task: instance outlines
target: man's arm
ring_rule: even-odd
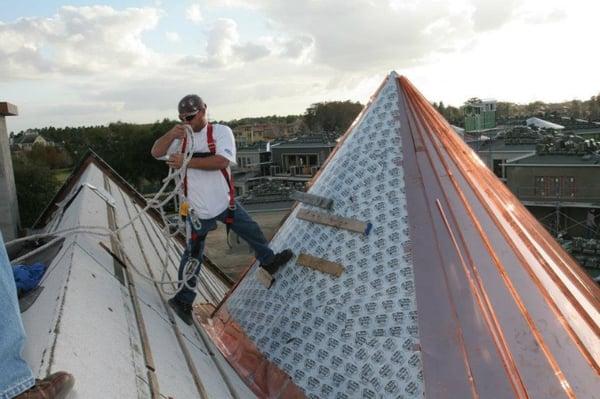
[[[207,170],[218,170],[223,169],[228,167],[230,161],[226,158],[220,155],[213,155],[208,157],[200,158],[192,158],[188,164],[188,168],[191,168]],[[170,167],[177,169],[181,167],[184,159],[184,154],[172,154],[167,162]]]
[[[151,153],[154,158],[160,158],[166,154],[172,142],[177,139],[182,139],[186,134],[184,125],[178,124],[180,125],[176,125],[166,133],[158,139],[155,142],[151,150]]]

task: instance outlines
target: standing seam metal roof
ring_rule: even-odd
[[[600,390],[600,289],[458,136],[408,80],[391,73],[335,149],[308,192],[334,199],[333,213],[374,223],[371,235],[362,236],[295,218],[299,209],[311,209],[303,203],[296,206],[271,243],[274,249],[290,248],[342,264],[346,268],[340,279],[299,266],[295,258],[276,275],[276,284],[267,291],[255,281],[256,265],[252,267],[215,314],[211,335],[235,369],[248,371],[249,358],[279,372],[277,379],[253,379],[254,389],[261,397],[280,397],[285,374],[308,397],[438,397],[486,397],[501,398],[594,397]],[[248,382],[253,376],[241,375]]]
[[[134,267],[156,279],[160,279],[167,240],[160,232],[161,227],[155,217],[145,214],[119,233],[123,251],[106,238],[81,231],[67,236],[57,255],[50,263],[41,284],[44,288],[35,302],[22,316],[28,336],[24,356],[36,374],[42,378],[57,370],[71,371],[77,380],[71,397],[96,398],[167,398],[247,398],[255,397],[220,355],[201,328],[187,325],[174,315],[157,285],[143,278],[133,271]],[[48,213],[45,231],[50,234],[70,227],[97,226],[115,229],[129,222],[143,208],[139,198],[119,176],[111,172],[97,156],[91,154],[73,174],[69,184],[62,189],[63,197],[72,199]],[[205,264],[201,272],[201,281],[198,288],[198,302],[218,304],[230,287],[221,276]],[[166,278],[175,279],[179,262],[178,256],[175,252],[169,259]],[[180,254],[183,245],[176,239],[171,237],[171,243]],[[101,246],[101,241],[109,251]]]

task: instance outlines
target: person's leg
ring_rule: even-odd
[[[2,319],[0,326],[0,399],[11,398],[25,391],[33,386],[35,382],[31,369],[23,359],[21,355],[25,340],[25,333],[20,314],[15,283],[11,265],[8,258],[0,231],[0,312]]]
[[[206,235],[217,225],[215,219],[209,219],[207,220],[200,220],[201,227],[198,229],[191,227],[191,237],[181,260],[178,273],[178,279],[182,281],[187,278],[186,282],[175,297],[180,302],[191,305],[193,303],[196,296],[195,288],[197,283],[197,279],[201,268]],[[188,272],[186,277],[186,270],[190,258],[196,259],[198,263],[192,274]]]
[[[268,243],[260,227],[248,214],[242,206],[236,203],[236,208],[231,229],[249,244],[255,252],[257,260],[260,262],[260,267],[267,271],[271,275],[275,274],[281,266],[289,261],[293,256],[292,250],[287,249],[276,254],[269,248]],[[224,222],[228,211],[227,210],[217,217],[221,222]]]
[[[273,251],[269,248],[268,243],[259,225],[252,219],[241,205],[236,202],[236,207],[231,228],[236,234],[247,242],[255,252],[257,259],[263,264],[271,260],[274,255]],[[224,224],[228,211],[228,210],[226,210],[216,218]]]

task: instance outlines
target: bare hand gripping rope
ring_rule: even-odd
[[[173,199],[177,210],[182,206],[187,206],[187,200],[183,188],[184,181],[188,165],[193,156],[193,132],[190,126],[185,125],[187,142],[191,144],[185,149],[182,165],[179,169],[169,168],[169,174],[162,180],[163,185],[153,198],[147,201],[147,205],[124,225],[113,231],[103,226],[82,226],[33,235],[10,241],[5,244],[9,245],[53,235],[59,236],[25,255],[13,260],[12,264],[18,263],[27,257],[44,250],[61,240],[75,234],[87,234],[112,238],[122,252],[126,254],[125,248],[119,237],[119,233],[131,225],[139,218],[151,209],[156,209],[161,216],[163,224],[161,230],[166,242],[165,255],[161,262],[162,268],[160,279],[153,278],[141,270],[131,262],[127,265],[143,278],[159,285],[163,293],[168,296],[173,295],[179,291],[185,286],[190,289],[196,289],[187,283],[200,264],[199,260],[190,257],[185,267],[182,280],[170,280],[167,273],[167,268],[169,261],[169,254],[177,253],[171,238],[182,232],[187,240],[186,227],[179,224],[176,230],[171,233],[169,222],[163,207]],[[175,187],[161,201],[160,199],[166,192],[172,181]],[[167,285],[174,285],[178,288],[172,290],[166,290]],[[178,198],[180,201],[178,207]]]

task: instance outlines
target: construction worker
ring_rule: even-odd
[[[597,225],[595,221],[595,209],[591,208],[588,212],[586,218],[585,226],[586,228],[586,239],[590,239],[595,237]]]
[[[206,235],[216,228],[216,221],[226,223],[227,231],[232,230],[252,247],[263,270],[272,275],[284,264],[292,258],[293,254],[289,249],[276,254],[268,247],[268,242],[259,226],[235,200],[233,182],[229,166],[236,163],[236,153],[235,140],[231,129],[224,125],[208,123],[206,103],[197,95],[185,95],[178,104],[179,117],[182,123],[175,126],[156,141],[151,151],[152,155],[156,158],[168,156],[167,163],[170,167],[180,169],[191,144],[194,155],[187,165],[187,172],[183,183],[181,209],[188,229],[187,246],[181,260],[178,276],[180,281],[186,280],[179,292],[168,301],[180,318],[188,324],[192,324],[192,305],[196,295],[195,289],[202,259]],[[190,273],[185,274],[190,258],[198,261],[197,267]],[[193,140],[190,144],[186,135],[186,126],[193,130]]]
[[[54,373],[42,380],[35,380],[31,369],[22,357],[21,353],[25,342],[25,333],[20,314],[16,287],[12,268],[9,261],[2,237],[2,233],[0,231],[0,312],[2,319],[0,326],[0,399],[64,399],[74,385],[74,377],[70,374],[62,371]]]

